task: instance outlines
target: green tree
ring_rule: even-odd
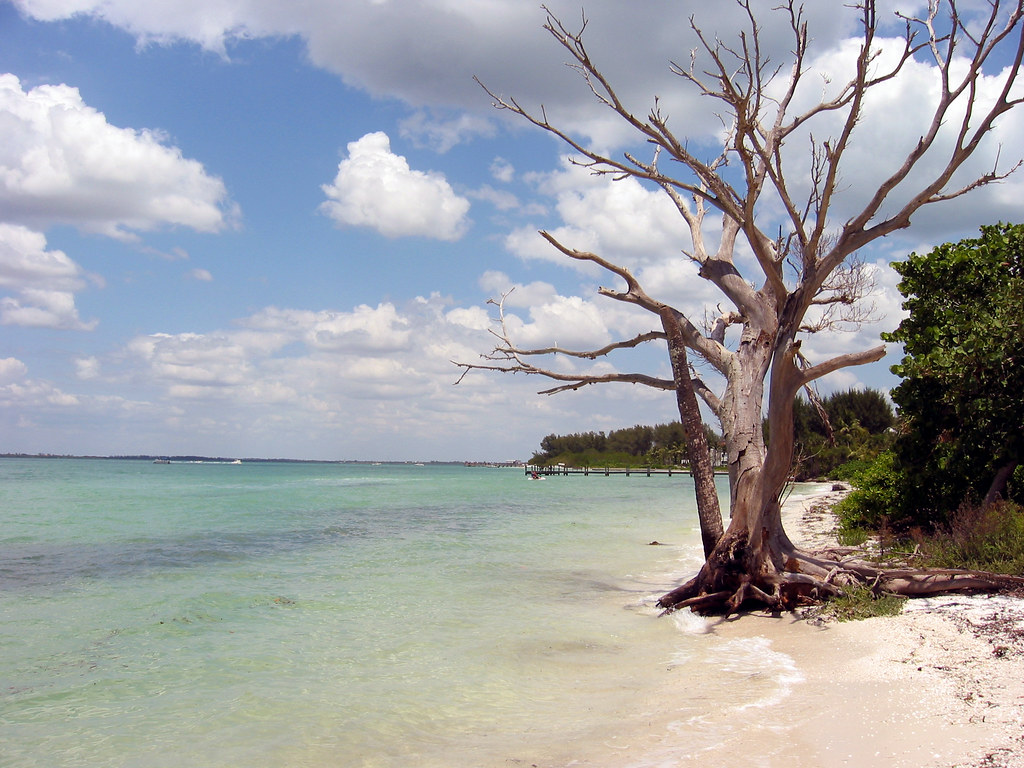
[[[897,443],[897,454],[910,483],[919,490],[911,497],[919,520],[939,520],[965,501],[991,501],[1008,493],[1007,482],[1024,454],[1024,225],[1001,224],[981,227],[981,237],[942,245],[923,255],[913,254],[904,262],[893,265],[902,277],[899,287],[910,315],[886,340],[903,343],[906,356],[892,370],[904,379],[892,393],[906,426]],[[1019,487],[1008,491],[1019,499],[1024,495]]]
[[[797,480],[805,480],[832,475],[839,466],[853,460],[870,460],[889,447],[891,440],[890,430],[896,422],[892,407],[882,392],[871,389],[853,389],[831,394],[814,405],[801,396],[794,404],[794,437],[795,449],[794,473]]]

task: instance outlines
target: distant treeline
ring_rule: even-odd
[[[867,389],[834,393],[813,403],[801,395],[795,402],[794,434],[796,447],[793,472],[798,480],[827,477],[839,466],[852,460],[870,460],[890,444],[896,417],[885,395],[875,390]],[[652,426],[638,425],[609,432],[586,432],[564,435],[550,434],[541,440],[541,450],[532,456],[530,463],[544,466],[561,463],[571,466],[679,466],[688,464],[685,434],[680,422]],[[722,437],[705,424],[705,431],[715,464],[724,463]]]
[[[678,466],[687,463],[685,433],[680,422],[671,422],[653,426],[641,425],[605,432],[587,432],[564,435],[549,434],[541,442],[541,451],[534,454],[529,463],[543,466],[560,463],[572,466]],[[722,442],[722,437],[705,425],[705,433],[717,461]]]

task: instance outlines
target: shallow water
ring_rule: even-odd
[[[731,700],[737,706],[768,707],[794,683],[777,669],[757,674],[766,652],[747,641],[718,641],[695,616],[657,619],[655,598],[701,562],[689,477],[554,477],[532,482],[517,470],[439,466],[280,463],[155,465],[141,461],[4,459],[0,469],[0,766],[382,766],[567,765],[592,753],[599,762],[621,754],[620,765],[687,765],[658,756],[672,740],[699,745],[708,701]],[[665,744],[616,743],[645,720],[665,719]],[[664,686],[692,693],[666,704]]]

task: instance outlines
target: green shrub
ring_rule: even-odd
[[[840,522],[839,529],[840,540],[847,544],[860,543],[849,540],[861,538],[865,531],[874,531],[886,526],[897,528],[905,521],[904,511],[905,507],[903,494],[906,487],[905,479],[892,452],[886,451],[872,461],[851,467],[848,472],[848,479],[854,487],[853,491],[836,505],[835,510]]]
[[[864,472],[874,463],[875,459],[855,459],[844,463],[836,468],[832,474],[834,479],[840,480],[851,481]]]
[[[1011,574],[1024,575],[1024,507],[1010,502],[999,502],[983,509],[977,506],[964,506],[951,516],[948,522],[930,536],[917,535],[918,547],[931,566],[938,567],[975,569]]]

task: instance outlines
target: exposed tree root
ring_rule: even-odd
[[[867,587],[877,594],[888,593],[911,597],[960,592],[1006,592],[1024,588],[1024,577],[955,569],[916,569],[904,567],[887,568],[852,555],[852,551],[835,549],[818,552],[792,551],[784,560],[784,568],[776,570],[767,558],[759,569],[738,568],[739,560],[726,561],[710,559],[693,579],[662,596],[657,605],[667,614],[685,608],[704,615],[732,614],[756,610],[778,612],[823,602],[831,597],[843,595],[846,589],[857,586]],[[733,551],[732,555],[742,555],[741,551]]]

